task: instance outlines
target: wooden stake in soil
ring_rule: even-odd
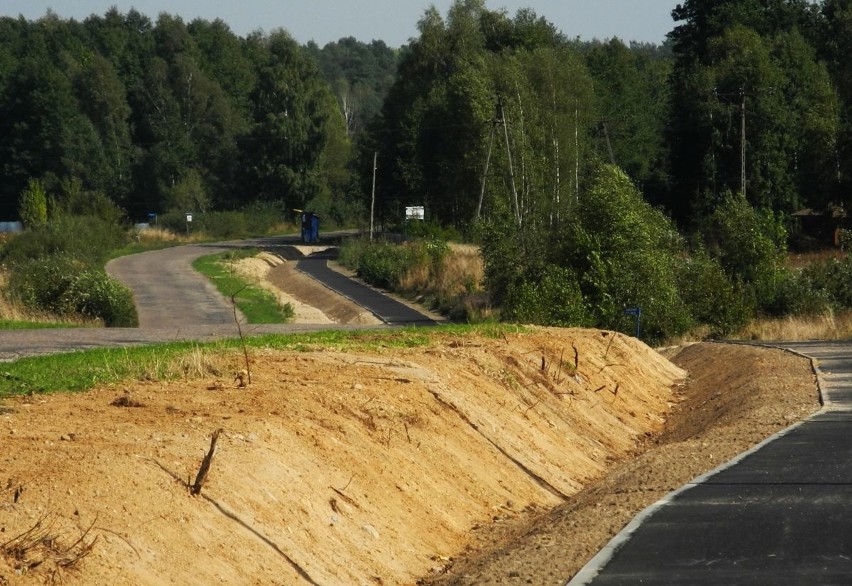
[[[216,446],[219,434],[224,430],[220,428],[214,432],[211,438],[211,443],[208,452],[204,458],[195,480],[195,483],[191,486],[190,491],[192,495],[197,495],[201,493],[202,487],[208,473],[214,455],[216,450]]]

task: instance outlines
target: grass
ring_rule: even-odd
[[[845,340],[852,339],[852,311],[837,312],[829,312],[813,316],[790,316],[773,319],[756,319],[731,337],[733,339],[775,341],[834,340]]]
[[[0,330],[15,330],[38,329],[54,329],[59,328],[84,327],[84,325],[79,323],[46,321],[42,322],[34,321],[28,321],[4,319],[0,319]]]
[[[256,255],[259,251],[251,249],[243,249],[200,257],[193,262],[193,267],[211,280],[222,294],[229,298],[234,298],[236,305],[250,324],[268,324],[285,323],[293,317],[294,312],[292,306],[288,304],[281,304],[276,297],[269,292],[253,284],[238,276],[229,266],[229,261],[234,261]]]
[[[24,358],[0,365],[0,398],[16,395],[82,391],[103,385],[115,384],[128,380],[162,380],[195,379],[205,377],[230,377],[242,367],[242,344],[237,338],[208,343],[176,342],[146,346],[94,349],[76,352]],[[493,337],[525,331],[521,327],[490,324],[441,326],[434,328],[411,328],[387,330],[333,331],[279,335],[267,335],[244,338],[249,350],[263,349],[302,352],[329,349],[339,351],[364,351],[397,348],[423,347],[444,336],[479,335]]]

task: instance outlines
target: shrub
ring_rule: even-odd
[[[554,265],[549,265],[532,274],[525,275],[509,286],[502,308],[502,318],[513,322],[566,327],[589,325],[590,321],[576,275],[568,269]]]
[[[710,326],[710,337],[725,336],[738,330],[745,325],[753,314],[751,296],[734,285],[728,277],[717,260],[708,256],[703,248],[699,248],[696,252],[681,259],[678,270],[678,286],[683,300],[694,321]]]
[[[842,260],[830,259],[817,262],[803,269],[801,278],[806,280],[814,291],[824,291],[829,303],[838,309],[847,309],[852,308],[852,288],[850,284],[852,280],[852,259],[847,257]]]
[[[107,327],[138,327],[138,317],[131,291],[102,270],[91,268],[80,273],[73,278],[61,299],[61,303],[69,313],[74,313],[89,318],[102,319]]]
[[[561,264],[581,276],[579,282],[587,307],[597,326],[627,332],[633,332],[635,321],[624,313],[626,307],[641,307],[643,338],[656,342],[681,334],[692,326],[692,321],[678,289],[677,264],[683,248],[683,241],[669,220],[646,202],[627,176],[615,166],[600,164],[586,194],[581,197],[574,216],[563,235]]]
[[[796,315],[816,315],[824,313],[831,308],[834,303],[831,291],[817,285],[811,277],[811,273],[803,271],[785,271],[779,274],[779,279],[776,284],[774,300],[765,310],[768,314],[775,316]]]
[[[717,258],[728,276],[735,282],[740,282],[752,290],[759,309],[769,311],[775,302],[776,288],[782,277],[781,272],[786,253],[786,232],[780,219],[771,213],[754,210],[741,193],[733,194],[728,192],[718,207],[703,223],[702,232],[706,246],[711,255]]]
[[[44,225],[47,220],[47,197],[44,188],[39,180],[35,179],[30,179],[27,186],[20,195],[18,212],[22,223],[28,229],[33,229]]]
[[[112,327],[132,327],[139,324],[131,292],[125,287],[110,277],[101,269],[91,267],[79,260],[60,255],[24,261],[16,266],[9,279],[9,292],[12,297],[31,309],[62,315],[72,315],[103,320],[106,325]]]
[[[46,225],[24,232],[9,242],[3,250],[3,260],[13,265],[51,255],[60,255],[79,260],[87,264],[97,265],[105,262],[111,252],[125,244],[127,239],[127,234],[121,225],[108,222],[96,217],[59,214]]]

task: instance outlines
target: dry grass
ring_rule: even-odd
[[[42,312],[36,312],[23,306],[8,298],[2,292],[5,290],[8,277],[7,273],[0,271],[0,320],[37,323],[65,323],[74,325],[89,326],[103,325],[99,320],[86,320],[78,316],[59,316]]]
[[[140,243],[150,244],[161,243],[193,243],[203,241],[207,239],[206,234],[199,232],[194,232],[189,235],[173,232],[169,230],[160,228],[153,227],[142,230],[134,230],[132,234],[133,239]]]
[[[97,540],[97,536],[89,537],[94,524],[87,529],[79,536],[69,536],[66,531],[57,529],[58,517],[54,515],[48,515],[38,520],[30,529],[0,544],[0,552],[19,574],[26,574],[29,570],[40,567],[47,577],[46,583],[64,583],[62,572],[73,569],[91,553]]]
[[[418,266],[410,270],[400,279],[399,285],[400,291],[412,293],[423,298],[434,299],[441,310],[445,311],[451,308],[457,313],[459,308],[471,319],[481,320],[488,317],[487,298],[483,290],[484,274],[484,265],[478,246],[451,244],[449,252],[445,255],[437,269],[427,264]]]
[[[774,319],[763,319],[755,320],[731,337],[732,339],[755,340],[775,340],[796,341],[817,339],[832,340],[847,339],[852,338],[852,310],[839,313],[828,312],[822,315],[810,316],[792,316]]]
[[[815,263],[831,259],[843,260],[848,254],[842,250],[833,248],[810,252],[798,253],[792,253],[788,255],[785,266],[790,269],[801,269]]]

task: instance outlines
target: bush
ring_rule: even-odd
[[[18,264],[10,276],[9,291],[11,296],[33,310],[48,312],[63,316],[77,316],[103,320],[108,327],[134,327],[139,323],[131,292],[125,287],[110,277],[101,269],[94,268],[67,256],[59,255],[31,260]]]
[[[112,251],[124,245],[127,240],[127,234],[120,224],[107,222],[99,218],[88,216],[75,216],[60,214],[45,225],[26,231],[10,241],[3,250],[3,260],[12,265],[52,255],[59,255],[82,261],[89,265],[98,265],[104,263]]]
[[[852,259],[847,257],[842,260],[834,259],[826,260],[812,264],[802,271],[801,278],[808,282],[810,288],[816,291],[824,292],[829,303],[838,309],[852,309],[852,288],[850,284],[852,280]]]
[[[741,193],[733,194],[728,192],[716,209],[703,223],[702,232],[707,249],[719,262],[731,280],[752,289],[759,310],[770,311],[775,302],[777,285],[782,278],[781,272],[786,253],[786,232],[780,219],[771,213],[754,210]]]
[[[44,188],[39,180],[35,179],[30,179],[27,186],[20,195],[18,212],[23,225],[28,229],[36,228],[44,225],[47,220],[47,197]]]
[[[505,320],[521,323],[567,327],[589,325],[590,321],[576,275],[570,270],[554,265],[549,265],[533,274],[526,275],[509,286],[506,297],[503,303],[501,316]]]
[[[678,267],[678,285],[682,298],[695,322],[708,325],[712,337],[725,336],[738,330],[746,324],[753,314],[751,296],[733,284],[726,274],[717,260],[710,257],[700,248],[690,256],[683,257]]]
[[[830,290],[817,285],[811,277],[810,272],[800,271],[796,272],[785,271],[779,274],[779,279],[776,285],[774,302],[764,309],[771,315],[777,316],[794,315],[814,315],[823,314],[835,304]]]
[[[366,281],[376,286],[392,290],[399,288],[403,279],[409,272],[419,268],[426,268],[434,277],[449,250],[447,243],[435,240],[416,241],[398,245],[379,240],[371,242],[365,239],[347,241],[339,250],[339,259],[342,264],[354,270]]]
[[[186,212],[169,212],[158,217],[158,227],[166,229],[178,234],[186,234],[188,228],[190,233],[201,233],[210,238],[220,240],[227,240],[266,235],[275,227],[283,223],[284,215],[280,210],[280,206],[273,204],[256,204],[239,211],[223,211],[199,213],[194,213],[192,221],[187,227]]]
[[[131,291],[125,286],[109,276],[105,271],[96,269],[89,269],[80,273],[73,278],[61,299],[61,303],[69,311],[88,318],[101,319],[107,327],[138,327],[138,316]]]
[[[565,230],[560,263],[581,276],[580,285],[588,310],[597,326],[631,333],[636,325],[634,319],[623,312],[628,307],[641,307],[643,338],[653,342],[658,342],[685,332],[694,324],[678,290],[677,263],[683,249],[683,241],[669,220],[645,201],[627,176],[619,168],[609,165],[600,165],[586,194],[581,197],[574,217]]]

